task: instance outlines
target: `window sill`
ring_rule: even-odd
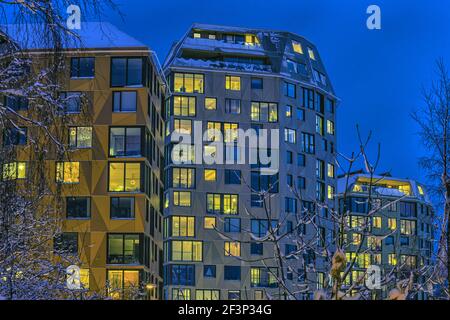
[[[69,79],[74,80],[90,80],[95,79],[95,76],[89,76],[87,77],[72,77]]]
[[[73,221],[79,221],[77,220],[87,221],[91,220],[91,217],[82,218],[72,217],[66,217],[66,220]]]

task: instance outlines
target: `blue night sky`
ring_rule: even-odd
[[[448,24],[450,20],[450,4],[443,0],[428,1],[412,0],[407,1],[377,0],[369,1],[359,0],[345,1],[305,0],[249,1],[239,0],[217,1],[206,0],[188,1],[173,0],[169,1],[120,0],[124,21],[115,13],[109,13],[105,19],[149,46],[158,53],[159,59],[163,61],[172,43],[183,35],[193,22],[250,27],[257,27],[290,31],[306,37],[316,45],[324,62],[336,92],[342,101],[338,110],[339,151],[346,154],[358,148],[355,125],[359,124],[363,132],[373,131],[373,150],[380,141],[382,152],[379,172],[390,171],[396,176],[414,178],[425,182],[425,173],[418,167],[418,157],[424,153],[417,135],[418,128],[410,117],[411,111],[421,104],[421,87],[429,84],[434,75],[435,58],[443,57],[450,66],[450,40]],[[366,27],[366,8],[372,4],[380,5],[382,13],[382,30],[369,31]]]

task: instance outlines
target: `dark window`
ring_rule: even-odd
[[[54,238],[54,249],[56,253],[57,254],[62,255],[66,254],[77,255],[78,253],[78,234],[76,233],[63,233]]]
[[[296,213],[297,211],[297,200],[294,198],[285,197],[285,212],[288,213]]]
[[[410,237],[405,236],[401,236],[400,238],[400,242],[401,246],[409,246],[410,243],[409,238]]]
[[[143,129],[140,127],[115,127],[110,129],[110,138],[109,157],[138,157],[143,155],[142,148],[143,150]]]
[[[309,154],[314,154],[315,152],[315,136],[311,134],[302,132],[302,151]]]
[[[263,79],[261,78],[253,78],[252,76],[251,81],[251,88],[254,89],[263,89]]]
[[[5,96],[4,99],[4,103],[6,107],[11,109],[15,111],[23,111],[28,110],[28,99],[24,97],[12,96]]]
[[[91,57],[76,57],[71,59],[71,78],[90,78],[94,77],[95,73],[95,58]]]
[[[305,110],[300,108],[297,108],[297,113],[296,111],[297,116],[297,120],[304,121],[305,119]]]
[[[108,234],[108,249],[107,264],[140,264],[142,263],[141,259],[142,255],[141,236],[138,234]]]
[[[291,151],[287,151],[286,154],[286,160],[287,164],[292,164],[293,162],[293,153]]]
[[[143,74],[143,58],[112,58],[111,65],[111,86],[114,87],[137,86],[142,86],[144,77]]]
[[[284,95],[289,97],[294,98],[296,97],[296,88],[295,84],[287,83],[289,82],[284,82],[283,88],[284,92]]]
[[[204,265],[204,268],[203,273],[204,277],[215,278],[216,276],[216,266],[214,265]]]
[[[255,236],[260,238],[266,236],[269,232],[274,233],[276,229],[278,224],[278,220],[271,220],[271,228],[269,228],[269,220],[265,219],[252,219],[251,222],[251,233]]]
[[[3,133],[3,144],[4,146],[19,145],[26,145],[27,143],[27,128],[25,127],[20,127],[19,129],[15,128],[9,128],[4,130]]]
[[[113,112],[136,112],[137,106],[137,93],[134,91],[115,91],[117,92],[113,92]]]
[[[252,194],[251,197],[251,207],[258,207],[262,208],[264,204],[264,199],[262,195],[258,194]]]
[[[306,189],[306,179],[303,177],[298,177],[298,188],[301,189]]]
[[[417,216],[417,212],[416,203],[412,202],[406,202],[400,201],[399,204],[400,213],[401,217],[415,217]]]
[[[90,218],[91,214],[90,213],[90,198],[88,197],[69,197],[67,198],[66,199],[66,210],[67,218],[70,219],[85,219]]]
[[[326,108],[327,112],[332,113],[333,115],[335,107],[334,106],[334,101],[330,99],[326,99]]]
[[[288,259],[293,259],[295,254],[297,250],[297,249],[296,245],[290,244],[285,244],[285,256],[287,256],[292,254],[293,255],[286,258]]]
[[[240,300],[240,291],[236,291],[232,290],[234,291],[228,291],[228,300]]]
[[[241,278],[241,267],[239,266],[229,266],[225,265],[224,268],[224,280],[240,280]]]
[[[235,114],[240,114],[241,110],[241,100],[237,99],[225,99],[225,111],[226,113]]]
[[[171,283],[166,283],[169,285],[174,285],[195,286],[195,265],[169,265],[166,270],[168,271],[167,280]]]
[[[237,233],[241,231],[241,223],[240,218],[225,218],[224,223],[224,232],[231,233]]]
[[[302,99],[300,99],[303,107],[311,109],[314,109],[314,104],[315,100],[314,91],[310,89],[302,88]]]
[[[134,210],[134,198],[130,197],[111,197],[110,214],[111,219],[130,219],[134,218],[135,215]]]
[[[251,251],[250,249],[252,255],[263,255],[263,243],[258,243],[252,242],[250,247]]]
[[[60,100],[64,107],[64,111],[67,113],[80,113],[81,111],[81,92],[61,92],[60,95]]]
[[[388,236],[385,240],[385,244],[388,245],[394,245],[394,237],[392,236]]]
[[[267,191],[271,193],[278,193],[278,174],[272,175],[266,175],[260,174],[262,173],[258,171],[255,171],[251,172],[251,183],[252,191],[257,192]]]
[[[306,156],[303,154],[297,154],[297,165],[301,167],[304,167],[306,164]]]
[[[240,170],[236,170],[226,169],[225,172],[225,184],[241,184],[241,172]]]

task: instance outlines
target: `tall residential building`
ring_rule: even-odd
[[[66,137],[65,144],[68,150],[62,161],[46,160],[45,164],[48,168],[48,181],[52,191],[60,190],[64,201],[63,218],[63,235],[54,241],[55,251],[63,249],[79,256],[82,283],[85,288],[100,293],[106,293],[114,298],[129,298],[132,290],[142,285],[148,290],[147,298],[154,299],[161,298],[163,279],[162,211],[164,130],[163,111],[165,96],[164,88],[158,65],[148,47],[107,23],[82,23],[82,30],[74,30],[81,39],[67,42],[63,50],[67,72],[62,75],[60,98],[65,101]],[[49,50],[36,39],[25,44],[25,53],[31,55],[37,71],[50,55]],[[19,153],[18,167],[23,169],[23,173],[15,178],[25,178],[28,158],[27,137],[3,142],[3,147],[15,147],[23,151]],[[10,95],[4,99],[5,104],[25,116],[32,115],[34,108],[33,102]],[[6,28],[6,33],[21,41],[20,26],[11,25]],[[23,132],[30,132],[34,128],[24,128]]]
[[[305,38],[289,32],[212,25],[194,24],[180,41],[174,44],[164,64],[164,70],[170,84],[171,95],[167,102],[166,175],[166,186],[164,210],[165,224],[164,246],[165,250],[165,299],[263,299],[269,297],[276,299],[292,298],[280,293],[277,278],[284,274],[287,285],[296,298],[310,298],[315,290],[323,284],[325,273],[320,273],[326,262],[319,256],[306,252],[303,259],[285,259],[284,271],[277,267],[274,246],[269,242],[259,242],[273,225],[293,232],[285,238],[280,250],[287,256],[297,250],[300,241],[321,248],[331,236],[333,227],[326,208],[314,208],[317,201],[333,209],[335,203],[336,97],[317,48]],[[234,146],[237,129],[261,131],[261,129],[279,129],[279,146],[267,147],[273,156],[279,155],[279,170],[269,175],[261,173],[262,164],[207,164],[199,159],[194,146],[185,145],[172,155],[176,144],[171,141],[172,133],[193,134],[195,126],[202,128],[201,133],[213,129],[224,133],[226,142],[232,143],[222,149],[208,145],[215,139],[215,134],[208,133],[201,151],[208,156],[246,152],[239,146]],[[298,226],[295,219],[305,211],[321,210],[316,219],[317,229],[310,224]],[[261,198],[265,194],[270,194],[270,215],[268,215]]]
[[[356,279],[360,278],[368,267],[372,265],[380,267],[384,278],[390,274],[399,279],[408,279],[412,270],[414,274],[414,283],[423,283],[430,270],[428,269],[433,263],[433,222],[434,210],[424,186],[414,180],[397,178],[389,176],[375,176],[371,178],[368,174],[357,173],[349,176],[340,177],[338,183],[339,201],[341,210],[346,216],[347,232],[344,248],[349,262],[357,256],[355,266],[352,272],[344,281],[345,286],[350,287]],[[372,298],[381,299],[387,298],[388,291],[395,287],[396,282],[388,281],[387,285],[383,284],[382,288],[372,291]],[[426,299],[428,287],[424,287],[413,294],[412,298],[421,299]],[[364,226],[369,223],[369,233],[362,237]]]

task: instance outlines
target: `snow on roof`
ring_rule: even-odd
[[[100,49],[123,48],[147,48],[146,45],[123,32],[113,25],[106,22],[81,22],[81,30],[71,30],[72,34],[68,33],[63,41],[63,45],[64,49]],[[0,31],[7,35],[20,46],[23,50],[37,50],[50,49],[54,46],[45,38],[48,38],[40,36],[44,33],[48,32],[43,24],[10,24],[0,26]]]

